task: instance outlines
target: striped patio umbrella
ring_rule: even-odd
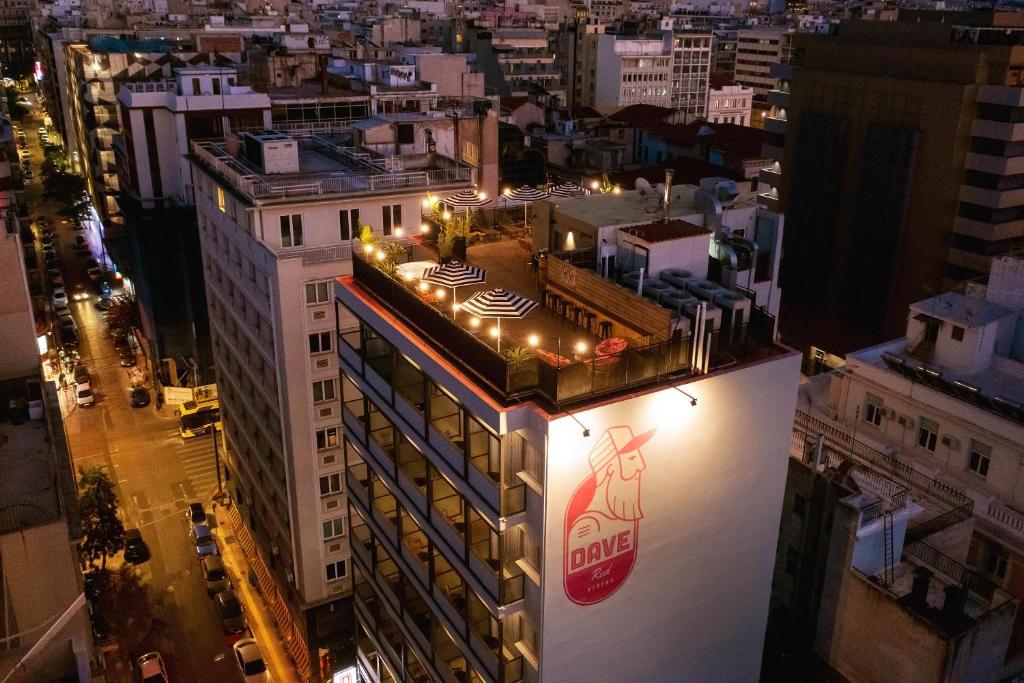
[[[452,260],[447,263],[424,272],[422,281],[453,289],[453,312],[456,304],[455,297],[457,288],[463,286],[482,283],[486,281],[486,271],[478,267],[468,265],[460,261]]]
[[[550,194],[554,196],[569,197],[581,195],[584,193],[584,189],[578,185],[572,182],[565,182],[552,189]]]
[[[461,309],[481,318],[492,318],[497,320],[498,336],[497,348],[500,354],[501,331],[500,327],[501,319],[521,319],[537,306],[537,302],[522,296],[518,293],[499,288],[477,292],[472,295],[462,304]]]
[[[524,210],[524,228],[528,222],[527,214],[529,203],[547,198],[550,194],[527,185],[525,185],[507,192],[503,196],[507,202],[515,202],[522,203]]]
[[[475,189],[465,189],[447,197],[441,200],[453,209],[465,208],[467,213],[472,208],[477,208],[491,201],[486,196]]]

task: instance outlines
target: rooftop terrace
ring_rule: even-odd
[[[193,159],[226,182],[231,187],[254,203],[295,200],[299,198],[388,193],[416,190],[445,191],[467,187],[472,177],[472,167],[439,155],[420,154],[385,156],[372,151],[351,146],[351,137],[343,133],[313,134],[295,138],[298,145],[298,172],[268,174],[242,154],[232,154],[225,143],[213,141],[192,141],[191,148]]]
[[[468,247],[466,262],[486,270],[486,283],[458,288],[458,301],[463,301],[476,292],[501,287],[541,304],[522,318],[500,321],[500,353],[497,323],[452,310],[451,290],[419,283],[421,269],[406,268],[406,264],[436,261],[436,252],[421,243],[412,246],[395,272],[360,253],[353,256],[353,279],[342,279],[341,286],[386,308],[412,331],[428,340],[434,351],[473,376],[488,393],[504,403],[534,398],[557,407],[575,404],[628,389],[633,389],[745,362],[752,362],[786,351],[772,342],[773,318],[755,308],[748,324],[707,333],[695,354],[689,321],[592,272],[585,255],[573,252],[549,255],[533,264],[528,242],[502,239]],[[605,336],[615,340],[610,349],[600,343]],[[568,278],[577,284],[571,292],[564,287]]]

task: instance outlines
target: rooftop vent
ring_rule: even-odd
[[[295,139],[281,132],[272,130],[267,130],[262,132],[245,134],[245,153],[248,160],[256,165],[266,174],[275,174],[298,173],[299,169],[298,143]]]

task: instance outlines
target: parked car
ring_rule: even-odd
[[[69,332],[77,335],[77,327],[72,317],[68,316],[63,316],[58,318],[58,325],[62,337],[67,337]]]
[[[52,245],[53,241],[53,237],[51,233],[41,227],[41,231],[40,240],[44,247],[48,245]]]
[[[214,555],[218,555],[219,551],[215,540],[213,537],[209,527],[204,523],[200,524],[193,524],[190,531],[190,537],[195,548],[198,558]]]
[[[136,354],[129,348],[120,348],[119,351],[120,363],[121,367],[135,367],[137,363]]]
[[[86,366],[82,364],[75,365],[73,377],[76,384],[88,384],[90,381],[90,374]]]
[[[187,523],[190,527],[195,524],[205,524],[207,520],[207,515],[201,502],[191,502],[185,513]]]
[[[265,683],[271,680],[259,646],[253,638],[245,638],[240,640],[233,645],[233,650],[238,668],[243,677],[245,683]]]
[[[206,587],[208,595],[212,597],[225,590],[229,589],[231,586],[226,569],[220,557],[216,555],[204,557],[200,560],[200,568]]]
[[[51,286],[56,287],[64,287],[65,283],[64,279],[62,274],[57,269],[57,272],[49,275],[49,282]]]
[[[130,389],[129,390],[129,402],[132,407],[144,407],[150,404],[150,396],[148,390],[143,387],[135,387]]]
[[[236,642],[244,635],[248,626],[243,607],[234,590],[226,589],[217,593],[214,598],[215,603],[221,622],[224,634],[228,642]]]
[[[120,334],[113,337],[114,348],[118,351],[119,355],[123,352],[131,352],[130,343],[127,336]]]
[[[79,341],[77,333],[73,328],[60,327],[61,340],[64,347],[71,348],[77,348]]]
[[[102,273],[98,267],[88,267],[86,271],[89,278],[94,282],[98,282],[102,277]]]
[[[85,285],[81,283],[76,283],[70,286],[70,298],[75,301],[82,301],[89,298],[89,293],[87,290]]]
[[[124,560],[132,564],[140,564],[149,560],[151,556],[149,549],[142,537],[141,531],[136,528],[125,530]]]
[[[93,405],[95,401],[95,396],[92,391],[90,383],[87,382],[76,385],[76,404],[83,407]]]
[[[150,652],[139,657],[136,662],[139,677],[142,683],[167,683],[169,681],[166,668],[161,656],[158,652]]]
[[[26,168],[23,174],[24,178],[28,179],[32,179],[34,177],[32,172],[30,168]]]
[[[53,302],[55,307],[67,307],[68,301],[67,293],[63,287],[56,287],[53,292]]]

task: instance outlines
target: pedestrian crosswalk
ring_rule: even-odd
[[[185,472],[188,482],[185,493],[186,497],[193,499],[206,500],[212,495],[216,488],[217,476],[215,458],[210,434],[184,439],[180,437],[177,426],[173,426],[168,431],[169,440],[175,445],[171,448],[177,456]],[[222,436],[218,433],[218,447]]]

